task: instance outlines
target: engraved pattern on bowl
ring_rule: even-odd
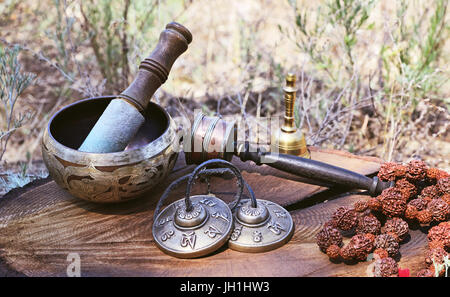
[[[102,154],[81,152],[61,144],[51,135],[50,128],[52,121],[62,110],[53,116],[44,132],[42,140],[42,156],[51,176],[57,184],[68,191],[74,196],[89,201],[101,203],[111,203],[124,201],[136,198],[145,193],[164,180],[175,164],[178,154],[175,148],[175,123],[166,112],[161,109],[167,117],[168,121],[167,128],[158,138],[151,142],[138,147],[120,152]],[[64,108],[66,109],[89,100],[112,100],[113,96],[92,98],[79,101]]]

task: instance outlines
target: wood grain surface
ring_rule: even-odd
[[[13,190],[0,199],[0,275],[14,276],[18,275],[35,276],[65,276],[69,263],[67,258],[70,253],[77,253],[81,258],[81,276],[365,276],[370,262],[351,265],[343,263],[331,263],[315,244],[315,235],[337,207],[354,203],[358,199],[368,199],[367,196],[345,195],[339,198],[332,197],[337,193],[324,187],[304,183],[302,179],[265,166],[257,166],[251,162],[243,163],[236,158],[232,161],[240,168],[246,181],[252,186],[257,198],[275,201],[289,209],[295,223],[295,233],[289,243],[277,250],[258,254],[249,254],[233,251],[224,246],[212,255],[197,259],[177,259],[164,254],[155,245],[151,234],[154,207],[165,188],[175,179],[192,171],[193,166],[186,166],[182,153],[173,171],[166,181],[143,197],[136,200],[112,205],[95,204],[75,198],[60,188],[50,179],[37,181],[21,189]],[[348,153],[311,148],[312,158],[369,175],[377,172],[381,161],[375,158],[355,156]],[[410,268],[412,273],[421,268],[426,238],[425,232],[414,229],[408,242],[402,245],[400,266]],[[235,183],[232,179],[217,178],[211,180],[213,193],[229,202],[234,195]],[[185,188],[181,186],[171,194],[167,204],[183,197]],[[205,193],[206,185],[200,183],[194,187],[194,193]],[[301,201],[309,201],[308,207],[301,208]]]

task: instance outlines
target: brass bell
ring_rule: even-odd
[[[294,224],[291,216],[288,211],[276,203],[270,201],[259,199],[255,199],[254,194],[250,187],[246,184],[248,190],[252,199],[246,199],[241,201],[237,206],[234,212],[234,229],[229,240],[228,245],[231,249],[243,252],[256,253],[269,251],[280,247],[289,241],[293,234],[294,230]]]
[[[283,89],[284,93],[285,109],[284,122],[281,128],[273,134],[272,143],[277,148],[279,153],[299,156],[305,158],[310,158],[310,154],[307,148],[305,138],[301,130],[296,128],[294,113],[294,106],[296,98],[297,87],[296,86],[296,76],[292,73],[288,73],[285,78],[286,83]]]
[[[214,173],[221,169],[212,169],[206,170],[205,166],[216,165],[227,166],[238,179],[239,191],[236,196],[238,199],[235,204],[238,203],[243,193],[244,181],[237,168],[227,161],[214,159],[205,162],[200,165],[190,174],[172,183],[162,196],[155,210],[154,219],[152,230],[154,239],[157,246],[164,252],[170,255],[181,258],[194,258],[204,256],[217,250],[227,242],[232,232],[233,220],[232,212],[229,206],[222,200],[213,195],[202,195],[190,196],[190,191],[195,179],[198,175],[210,172]],[[185,198],[172,203],[159,213],[159,211],[170,190],[178,183],[187,179],[189,177]]]

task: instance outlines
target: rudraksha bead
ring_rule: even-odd
[[[354,210],[347,207],[339,207],[335,212],[332,217],[332,219],[336,226],[340,229],[344,231],[348,231],[353,229],[353,228],[357,226],[358,222],[358,214]]]
[[[356,252],[352,245],[348,243],[348,244],[341,248],[340,251],[340,257],[345,261],[350,261],[354,259]]]
[[[431,228],[428,233],[427,238],[429,242],[436,241],[438,241],[442,243],[445,249],[450,249],[450,222],[443,222],[438,225]]]
[[[371,253],[374,247],[374,241],[370,239],[371,238],[364,235],[366,234],[358,234],[353,236],[348,244],[353,248],[353,256],[356,260],[361,261],[365,261],[369,253]]]
[[[437,168],[428,168],[427,170],[427,174],[426,174],[429,181],[435,183],[437,179],[440,174],[440,170]]]
[[[407,220],[415,220],[417,216],[418,212],[417,208],[414,206],[407,204],[407,209],[406,207],[405,213],[404,215]]]
[[[375,197],[372,197],[368,202],[369,209],[373,211],[381,211],[382,207],[381,208],[381,203],[379,199]]]
[[[434,199],[436,199],[440,197],[441,195],[441,193],[439,189],[436,185],[432,185],[427,187],[426,187],[421,191],[420,196],[422,198],[429,202]]]
[[[424,225],[431,223],[431,222],[433,218],[431,212],[427,209],[423,210],[418,212],[416,217],[417,221],[421,224],[426,224]]]
[[[407,168],[406,177],[409,181],[416,182],[424,180],[426,178],[427,170],[428,169],[426,163],[422,161],[418,160],[412,160],[407,164]]]
[[[375,261],[374,270],[374,276],[377,277],[393,277],[398,276],[398,266],[397,262],[393,259],[389,257],[385,258],[379,259]]]
[[[408,205],[411,205],[415,207],[419,211],[426,209],[428,202],[425,200],[421,198],[415,198],[417,199],[413,199],[408,202]]]
[[[356,233],[363,233],[361,234],[370,233],[376,235],[380,233],[381,228],[381,224],[380,222],[375,216],[371,215],[367,215],[360,218],[359,217],[358,225],[356,229]]]
[[[387,251],[390,257],[393,257],[397,255],[399,251],[399,244],[396,238],[390,234],[381,234],[376,237],[375,242],[374,244],[376,249],[383,249]]]
[[[446,220],[448,217],[450,213],[450,207],[444,200],[440,199],[433,199],[428,205],[428,209],[432,215],[433,220],[437,222],[441,222]]]
[[[431,250],[437,248],[444,248],[444,243],[438,240],[433,240],[435,241],[429,241],[428,244],[428,249]]]
[[[353,208],[355,211],[361,213],[367,210],[369,206],[368,205],[368,201],[361,200],[354,203]]]
[[[380,180],[383,181],[393,181],[396,179],[395,172],[395,168],[398,164],[391,162],[384,162],[380,167],[380,169],[377,175]]]
[[[439,190],[442,194],[450,194],[450,177],[445,177],[447,178],[442,178],[437,181],[437,184],[436,184]]]
[[[342,236],[339,230],[330,225],[327,225],[323,227],[323,228],[316,236],[316,240],[317,244],[323,252],[326,252],[327,248],[333,244],[339,246],[343,245],[342,244]]]
[[[409,233],[409,227],[407,222],[400,218],[394,218],[387,221],[384,226],[384,229],[386,233],[391,233],[395,234],[398,238],[400,242],[404,240]]]
[[[407,202],[400,190],[394,188],[390,188],[383,191],[381,201],[382,213],[389,217],[398,217],[403,216],[406,209]]]
[[[338,260],[340,257],[340,250],[341,250],[339,246],[332,244],[334,245],[331,245],[327,248],[326,253],[331,260]]]
[[[441,199],[447,203],[449,206],[450,204],[450,194],[445,194],[441,196]]]
[[[401,179],[396,182],[395,187],[403,191],[406,195],[408,200],[415,196],[417,193],[417,188],[414,184],[410,183],[407,179],[403,178],[404,179]]]
[[[373,255],[374,253],[374,258],[376,259],[380,259],[384,258],[389,257],[389,256],[388,252],[384,249],[380,248],[378,248],[374,250]]]
[[[427,171],[427,177],[429,181],[433,183],[441,179],[450,177],[450,174],[443,170],[442,170],[435,168],[429,168]]]

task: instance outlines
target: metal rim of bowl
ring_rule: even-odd
[[[144,159],[152,158],[162,153],[171,145],[175,143],[175,123],[168,113],[162,107],[155,103],[150,102],[163,113],[168,122],[167,126],[163,133],[156,139],[149,143],[140,147],[124,151],[111,153],[94,153],[82,152],[64,145],[57,141],[50,132],[50,128],[53,121],[59,114],[77,104],[81,104],[89,100],[104,99],[113,99],[118,96],[109,95],[111,96],[101,96],[88,98],[77,101],[66,106],[57,111],[50,119],[47,125],[42,139],[42,143],[48,151],[53,152],[61,158],[81,165],[87,165],[94,163],[98,166],[109,166],[113,164],[116,166],[126,165],[134,162],[138,162]]]

